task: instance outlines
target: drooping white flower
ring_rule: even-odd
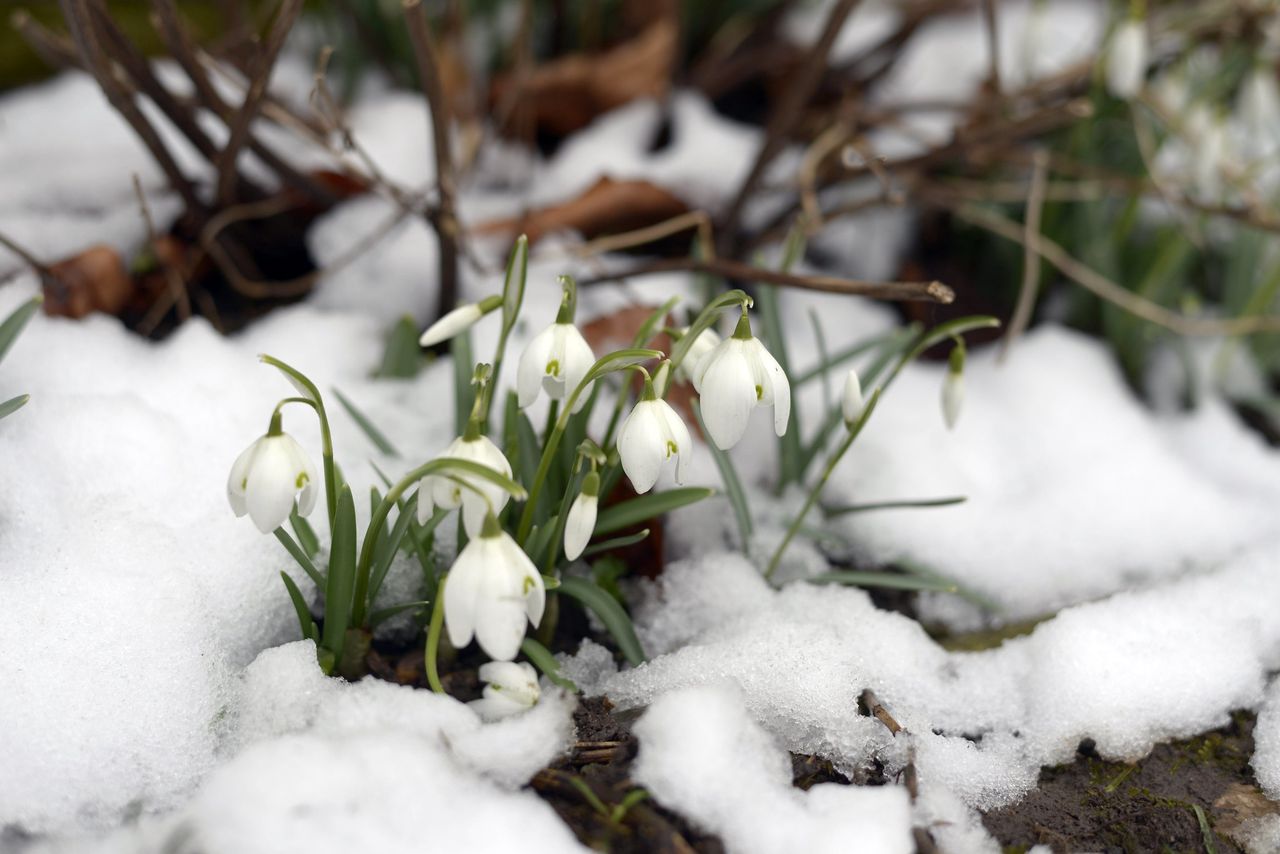
[[[785,435],[790,413],[791,396],[789,382],[779,363],[751,333],[749,320],[744,312],[732,337],[723,341],[710,353],[700,360],[692,377],[701,398],[702,416],[710,438],[723,451],[735,446],[745,432],[750,414],[756,406],[772,406],[774,410],[774,425],[776,436]]]
[[[470,303],[459,306],[448,312],[429,327],[419,339],[419,346],[429,347],[452,338],[469,328],[490,312],[502,305],[502,296],[492,295],[477,303]]]
[[[462,508],[464,526],[469,536],[475,537],[481,529],[486,515],[491,509],[495,514],[504,507],[510,495],[500,487],[485,479],[463,473],[451,473],[451,475],[428,475],[420,481],[417,513],[420,524],[425,524],[437,507],[449,510]],[[466,460],[477,463],[507,477],[512,477],[512,467],[502,451],[488,438],[469,429],[468,434],[454,440],[439,456]],[[463,480],[469,487],[457,481]]]
[[[479,536],[472,538],[458,556],[447,578],[444,594],[444,620],[450,641],[456,649],[463,649],[474,637],[488,657],[500,661],[511,661],[518,652],[525,633],[525,621],[536,627],[541,620],[545,605],[545,587],[542,577],[526,554],[508,534],[504,532],[491,513],[486,516]]]
[[[962,406],[964,393],[963,382],[963,370],[965,359],[965,350],[962,345],[958,345],[951,351],[947,373],[942,387],[941,400],[944,421],[948,429],[953,429],[958,420]]]
[[[532,339],[521,355],[517,376],[518,405],[525,409],[536,400],[542,389],[554,400],[563,400],[569,396],[587,374],[595,361],[594,354],[583,336],[572,323],[556,321]],[[589,386],[578,398],[573,411],[581,409],[589,396]]]
[[[1241,118],[1250,135],[1275,135],[1280,127],[1280,89],[1274,69],[1264,65],[1258,65],[1251,70],[1242,84],[1239,96],[1238,107]]]
[[[231,469],[227,485],[228,500],[237,518],[248,514],[260,532],[270,533],[284,523],[297,502],[298,513],[305,516],[311,513],[316,501],[316,469],[302,448],[295,439],[279,430],[278,418],[274,418],[267,434],[259,438],[237,457]]]
[[[721,342],[720,336],[711,329],[704,329],[693,341],[676,371],[677,379],[687,382],[691,382],[701,360],[711,353]],[[682,332],[688,334],[688,326]]]
[[[646,378],[642,399],[636,404],[619,431],[617,445],[623,468],[637,493],[643,494],[653,487],[666,461],[676,456],[676,481],[682,484],[693,442],[689,430],[672,407],[664,400],[657,398],[651,381]]]
[[[852,426],[862,415],[865,405],[859,377],[855,369],[850,369],[847,374],[843,393],[842,406],[842,415],[846,425]]]
[[[1114,97],[1126,100],[1132,99],[1141,91],[1145,78],[1148,62],[1148,40],[1145,20],[1131,17],[1120,23],[1112,34],[1106,54],[1106,80],[1108,89]]]
[[[492,661],[484,664],[479,668],[479,678],[486,683],[481,699],[472,701],[468,705],[487,721],[495,721],[521,713],[535,706],[541,696],[537,673],[528,662]]]
[[[599,476],[595,471],[591,471],[584,480],[581,491],[572,504],[567,514],[564,535],[564,552],[567,560],[575,560],[582,554],[594,531],[597,519],[600,482]]]

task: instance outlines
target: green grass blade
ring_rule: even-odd
[[[454,337],[451,342],[451,352],[453,361],[454,375],[455,435],[461,435],[465,432],[466,422],[469,417],[474,401],[475,390],[472,381],[474,365],[472,351],[470,329]]]
[[[595,530],[595,534],[605,534],[647,521],[675,509],[686,506],[716,494],[714,489],[698,487],[686,487],[661,492],[648,494],[619,503],[603,510],[599,514]]]
[[[823,509],[828,519],[851,514],[889,509],[922,508],[949,506],[960,504],[968,500],[964,495],[933,499],[901,500],[849,505]]]
[[[816,309],[810,308],[808,312],[808,316],[818,352],[820,364],[827,364],[830,360],[824,333]],[[831,380],[829,371],[821,372],[824,410],[831,410],[834,404]]]
[[[0,403],[0,418],[4,418],[20,409],[30,400],[30,394],[23,394]]]
[[[281,526],[274,531],[275,536],[293,558],[318,587],[322,589],[325,587],[325,580],[303,548],[297,544]]]
[[[907,590],[922,590],[955,593],[959,592],[958,586],[943,580],[905,574],[882,572],[834,571],[815,576],[807,579],[812,584],[838,584],[847,586],[874,587]]]
[[[298,514],[296,506],[291,511],[289,519],[298,542],[308,557],[313,559],[319,553],[320,545],[318,537],[314,530],[306,519]]]
[[[679,297],[672,297],[647,317],[645,321],[638,329],[632,343],[633,348],[642,348],[647,346],[651,341],[668,316],[679,302]]]
[[[12,312],[0,325],[0,361],[2,361],[22,330],[38,310],[43,297],[35,296],[25,302]]]
[[[583,557],[590,557],[616,549],[625,548],[643,541],[651,534],[650,529],[646,528],[639,532],[632,534],[611,539],[588,546],[583,553]]]
[[[344,485],[338,499],[325,599],[325,616],[323,628],[322,646],[340,662],[353,604],[352,598],[355,584],[357,542],[354,502],[350,488]]]
[[[431,606],[432,602],[428,599],[403,603],[376,610],[371,612],[368,622],[370,630],[389,619],[401,613],[413,610],[423,609]]]
[[[399,453],[395,447],[364,413],[360,410],[338,389],[334,388],[333,393],[343,407],[361,430],[380,452],[387,456],[398,457]]]
[[[746,495],[731,459],[727,452],[723,451],[713,442],[706,442],[720,474],[724,488],[733,509],[744,551],[748,550],[753,532],[752,519]],[[693,402],[693,409],[698,425],[705,437],[707,432],[698,403]]]
[[[759,315],[762,319],[764,336],[768,343],[769,351],[777,361],[786,376],[790,375],[789,359],[786,347],[776,287],[761,284],[758,288],[758,301]],[[801,456],[799,413],[799,406],[791,406],[786,432],[779,439],[779,459],[778,486],[779,490],[799,477]]]
[[[421,369],[424,362],[422,351],[418,345],[419,333],[417,325],[411,316],[402,316],[393,328],[388,338],[381,364],[375,373],[376,378],[406,379],[415,377]]]
[[[318,631],[305,600],[296,584],[288,574],[282,571],[280,574],[295,610],[302,634],[304,639],[318,640]]]
[[[533,637],[526,637],[521,645],[521,650],[527,659],[555,684],[574,693],[578,693],[579,689],[572,680],[562,675],[558,662],[550,651]]]
[[[569,596],[591,610],[601,621],[614,639],[628,662],[635,666],[644,662],[646,658],[629,616],[616,599],[594,583],[578,577],[567,577],[562,579],[558,592]]]
[[[367,609],[371,611],[378,593],[394,559],[410,527],[415,522],[417,499],[416,493],[400,508],[396,523],[386,538],[385,545],[380,543],[371,572],[367,596]]]

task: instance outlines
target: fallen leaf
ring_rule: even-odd
[[[136,285],[118,252],[110,246],[96,244],[71,257],[50,265],[50,275],[44,281],[44,310],[47,315],[81,318],[95,311],[117,316],[135,295]]]
[[[536,130],[562,137],[586,126],[599,115],[636,99],[662,97],[668,90],[678,41],[676,22],[670,17],[664,17],[651,24],[636,37],[608,51],[596,55],[570,54],[534,68],[521,80],[518,72],[510,72],[495,79],[490,89],[490,104],[495,108],[507,103],[515,103],[523,121],[531,120]]]
[[[683,201],[666,190],[645,181],[634,180],[616,181],[608,177],[602,177],[581,195],[566,202],[526,213],[519,217],[488,221],[475,226],[473,231],[479,234],[526,234],[531,245],[550,233],[567,230],[577,231],[588,240],[604,235],[623,233],[656,224],[688,212],[689,208]]]
[[[1213,823],[1215,830],[1234,841],[1243,842],[1236,837],[1253,820],[1270,815],[1280,814],[1280,804],[1269,799],[1255,786],[1237,782],[1230,785],[1226,790],[1212,805]]]

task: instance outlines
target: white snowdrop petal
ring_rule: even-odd
[[[430,478],[424,478],[419,482],[417,509],[417,520],[420,525],[425,525],[434,514],[435,507],[431,487],[429,483]]]
[[[271,533],[286,520],[294,504],[294,497],[297,491],[296,481],[297,477],[293,456],[286,445],[282,445],[279,441],[282,437],[265,438],[249,472],[246,490],[246,504],[249,516],[262,533]]]
[[[427,329],[420,338],[418,346],[429,347],[450,339],[464,331],[481,319],[483,313],[479,305],[475,303],[469,303],[458,307],[447,313]]]
[[[595,362],[594,354],[589,345],[576,327],[567,324],[564,339],[564,361],[562,372],[565,388],[564,395],[569,395],[583,380]],[[577,412],[584,406],[589,396],[590,389],[588,385],[579,396],[572,411]]]
[[[667,429],[678,450],[676,464],[675,480],[679,485],[684,483],[688,465],[692,455],[693,444],[691,435],[687,426],[676,411],[670,405],[663,401]]]
[[[580,493],[574,500],[567,515],[564,537],[564,547],[565,557],[569,560],[576,560],[584,551],[594,531],[598,513],[598,497]]]
[[[477,602],[475,633],[476,639],[482,650],[491,658],[497,660],[512,660],[518,652],[525,633],[526,611],[519,578],[504,572],[489,571],[483,578],[481,584],[481,593]]]
[[[781,436],[785,434],[788,425],[791,405],[791,398],[789,382],[781,366],[768,350],[758,340],[753,339],[755,353],[760,369],[760,383],[762,390],[761,403],[772,404],[774,411],[774,427],[776,435]]]
[[[851,424],[857,421],[861,416],[865,405],[860,382],[856,369],[850,369],[847,374],[842,397],[842,417],[846,423]]]
[[[234,513],[238,517],[242,517],[248,512],[245,497],[246,484],[249,472],[260,445],[260,438],[243,451],[236,459],[233,464],[228,478],[227,489],[227,496]]]
[[[1138,19],[1128,19],[1117,26],[1109,44],[1106,60],[1106,78],[1109,91],[1117,98],[1132,99],[1141,89],[1146,75],[1148,47],[1145,21]]]
[[[623,468],[637,493],[642,494],[648,492],[656,482],[664,459],[662,425],[655,420],[650,402],[642,401],[635,405],[619,432],[617,445]]]
[[[711,357],[703,376],[701,400],[702,415],[710,438],[721,450],[728,450],[738,443],[745,432],[750,414],[757,402],[753,373],[740,349],[725,350],[724,348],[737,342],[730,340],[721,345],[722,349]]]
[[[517,401],[520,408],[527,408],[536,400],[542,385],[544,373],[553,344],[554,324],[541,331],[531,340],[521,355],[517,372]]]
[[[457,649],[461,649],[471,642],[474,635],[479,601],[482,591],[483,582],[489,559],[483,539],[474,539],[464,548],[455,561],[445,583],[444,598],[444,620],[450,643]]]

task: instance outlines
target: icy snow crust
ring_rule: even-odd
[[[797,579],[828,569],[822,550],[800,539],[779,572],[792,583],[774,591],[741,553],[725,504],[717,499],[668,520],[672,561],[661,582],[633,588],[634,614],[651,663],[620,673],[605,649],[588,642],[564,666],[579,684],[642,712],[636,782],[738,852],[911,851],[910,826],[929,826],[947,851],[994,851],[975,810],[1011,802],[1034,786],[1040,766],[1067,760],[1086,736],[1108,757],[1138,759],[1156,742],[1220,726],[1233,708],[1260,708],[1254,768],[1269,794],[1280,797],[1280,690],[1266,683],[1280,663],[1280,461],[1215,400],[1188,415],[1155,415],[1132,397],[1100,345],[1052,325],[1026,336],[1003,367],[982,351],[970,356],[965,414],[950,434],[937,413],[941,368],[921,365],[904,372],[830,485],[833,503],[964,494],[963,506],[851,516],[827,532],[865,562],[910,558],[995,603],[991,613],[955,596],[922,599],[924,619],[956,628],[1045,617],[1031,633],[983,653],[947,653],[914,621],[875,609],[862,591],[810,586]],[[104,316],[76,322],[37,318],[0,369],[4,390],[32,392],[32,404],[0,425],[0,602],[0,681],[0,849],[132,851],[582,851],[548,806],[520,787],[572,741],[571,700],[544,683],[542,704],[520,718],[489,725],[456,701],[368,680],[354,686],[321,677],[277,576],[294,568],[276,544],[230,514],[223,493],[227,468],[290,388],[254,356],[269,351],[348,395],[379,424],[403,455],[377,462],[394,475],[443,448],[452,437],[437,401],[450,398],[451,366],[436,363],[412,381],[371,381],[388,323],[406,312],[423,321],[434,300],[435,237],[411,217],[357,263],[324,281],[311,298],[227,340],[194,320],[161,345],[144,343]],[[177,211],[150,161],[84,77],[70,75],[0,101],[0,229],[51,259],[103,240],[130,254],[145,237],[128,176],[138,172],[160,220]],[[695,94],[675,96],[671,147],[648,152],[661,115],[643,102],[601,118],[548,163],[496,149],[459,201],[468,222],[564,199],[602,177],[647,177],[714,208],[750,165],[759,134],[718,117]],[[432,180],[422,99],[371,87],[351,121],[384,170],[414,188]],[[834,273],[870,278],[892,276],[910,230],[909,210],[843,222],[816,248]],[[852,299],[784,293],[794,366],[812,365],[811,310],[834,346],[891,328],[886,308]],[[817,753],[850,771],[875,758],[899,770],[913,748],[922,786],[915,805],[900,787],[791,789],[786,750]],[[325,264],[395,211],[383,199],[358,198],[332,211],[309,234],[315,256]],[[560,238],[537,247],[518,346],[555,314],[555,273],[582,271]],[[583,317],[692,292],[686,278],[669,274],[583,291]],[[1099,30],[1089,4],[1065,4],[1040,21],[1016,11],[1001,21],[1057,34],[1063,63]],[[338,455],[358,491],[374,483],[373,449],[339,406],[331,406]],[[749,552],[766,556],[801,497],[753,490],[758,535]],[[748,483],[765,483],[776,464],[769,424],[759,417],[734,457]],[[932,28],[915,64],[958,55],[975,22]],[[848,48],[884,31],[886,8],[868,1],[840,42]],[[870,687],[908,731],[896,738],[855,708]],[[923,72],[890,79],[893,97],[945,97]],[[286,96],[304,100],[310,64],[295,58],[278,74]],[[404,564],[387,580],[388,601],[418,598],[417,574]],[[822,391],[813,383],[796,398],[805,426],[820,421]],[[0,315],[35,291],[26,273],[0,290]],[[314,454],[318,435],[304,412],[287,412],[286,425]],[[466,273],[471,298],[494,291],[499,277]],[[696,449],[695,480],[718,482],[708,453]],[[1255,851],[1275,846],[1280,826],[1254,827]],[[489,321],[476,328],[476,352],[491,352],[495,333]],[[505,245],[476,245],[497,267]],[[0,274],[21,266],[0,254]]]

